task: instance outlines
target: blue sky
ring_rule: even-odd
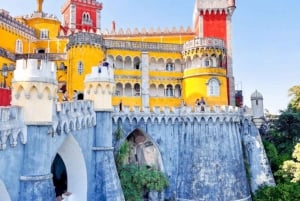
[[[251,93],[257,90],[264,94],[264,107],[273,113],[277,113],[281,109],[285,109],[289,101],[288,93],[288,89],[294,85],[300,85],[300,65],[298,59],[300,59],[300,14],[299,10],[300,6],[300,1],[294,0],[277,1],[271,0],[236,0],[237,8],[233,17],[233,71],[238,89],[242,89],[244,94],[244,101],[246,105],[250,106],[250,99]],[[185,28],[192,25],[192,18],[194,4],[194,0],[153,0],[149,1],[135,0],[103,0],[102,23],[103,30],[110,28],[111,21],[115,19],[117,31],[120,27],[125,30],[128,28],[134,29],[136,27],[140,29],[153,27],[155,30],[158,26],[163,30],[166,26],[170,29],[174,26],[178,28],[182,26]],[[0,0],[1,4],[0,8],[8,10],[13,16],[32,13],[36,8],[36,0],[20,0]],[[44,0],[44,11],[56,15],[60,18],[60,8],[65,1]]]

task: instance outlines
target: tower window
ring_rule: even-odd
[[[49,37],[49,31],[46,29],[41,29],[40,32],[40,39],[48,39]]]
[[[82,15],[82,24],[86,24],[91,25],[92,24],[90,16],[90,14],[86,12],[85,11]]]
[[[79,61],[78,63],[78,67],[77,71],[78,69],[78,74],[82,75],[84,68],[83,62],[81,61]]]
[[[15,41],[17,42],[16,43],[15,52],[21,54],[23,53],[23,44],[21,40],[19,39]]]
[[[208,96],[219,96],[220,94],[220,83],[218,79],[214,78],[210,79],[207,85],[207,92]]]

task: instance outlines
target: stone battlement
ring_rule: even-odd
[[[2,9],[0,11],[0,26],[6,26],[10,28],[16,33],[25,35],[26,36],[30,36],[30,38],[36,38],[35,31],[30,27],[12,17],[8,12]]]
[[[181,27],[178,28],[174,27],[171,29],[167,28],[162,29],[159,27],[156,29],[152,28],[152,27],[147,30],[146,28],[142,28],[142,29],[135,28],[132,30],[129,28],[125,30],[121,28],[118,31],[114,30],[109,31],[108,29],[105,30],[103,34],[106,35],[111,36],[109,35],[118,36],[137,36],[154,35],[158,35],[160,36],[167,35],[182,34],[180,35],[188,34],[192,34],[193,32],[191,28],[189,27],[185,28],[181,26]]]
[[[13,107],[0,107],[0,150],[3,150],[7,148],[7,142],[8,140],[11,147],[15,147],[16,146],[18,142],[19,137],[22,144],[26,144],[27,140],[27,129],[24,123],[23,115],[23,111],[21,107],[11,106]]]
[[[115,106],[114,109],[113,118],[116,122],[118,118],[124,119],[129,117],[130,123],[134,119],[139,119],[143,118],[146,123],[149,118],[152,123],[156,119],[160,123],[164,118],[165,122],[171,120],[173,124],[175,120],[180,121],[193,121],[193,119],[197,119],[197,121],[201,121],[203,118],[206,122],[210,119],[214,121],[218,120],[221,121],[239,121],[242,113],[242,109],[238,107],[230,106],[208,106],[204,105],[206,106],[186,107],[187,106],[174,108],[169,107],[165,107],[143,108],[137,107],[131,108],[127,106],[123,106],[123,110],[119,112],[119,106]]]
[[[92,71],[91,74],[86,75],[85,80],[85,82],[114,82],[114,75],[112,67],[108,66],[108,67],[100,65],[98,67],[96,66],[92,67]]]
[[[93,102],[91,101],[86,100],[84,101],[62,102],[57,103],[57,112],[58,120],[56,129],[54,126],[54,128],[56,133],[60,135],[61,134],[65,133],[66,134],[70,133],[71,131],[75,131],[91,127],[96,125],[96,114],[93,107]]]
[[[30,59],[26,60],[25,59],[21,59],[16,61],[16,70],[14,71],[14,75],[13,82],[17,82],[28,81],[34,82],[36,81],[40,82],[42,81],[52,83],[56,83],[56,67],[54,62],[52,62],[45,60]]]
[[[29,15],[22,16],[22,18],[26,19],[41,18],[53,20],[58,21],[60,20],[53,14],[50,14],[42,12],[35,12]]]

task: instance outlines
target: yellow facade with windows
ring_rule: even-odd
[[[61,29],[61,22],[55,17],[46,14],[41,11],[26,17],[13,18],[7,13],[1,14],[0,25],[0,48],[16,56],[26,57],[27,53],[38,59],[42,57],[55,61],[57,66],[58,94],[59,100],[61,100],[62,91],[66,90],[70,99],[73,95],[73,90],[83,93],[85,76],[90,73],[93,66],[98,66],[105,58],[114,70],[116,88],[111,102],[115,107],[121,102],[132,109],[136,106],[142,107],[142,86],[149,91],[149,107],[178,107],[184,103],[188,106],[194,106],[195,100],[203,97],[208,105],[228,105],[228,81],[226,68],[219,62],[226,57],[226,47],[216,48],[208,45],[190,48],[183,45],[195,39],[196,35],[192,30],[188,29],[157,31],[142,31],[126,32],[122,31],[118,33],[114,32],[109,34],[85,32],[85,38],[90,34],[91,38],[98,38],[100,42],[93,43],[87,39],[84,43],[79,43],[77,38],[77,43],[72,43],[72,37],[82,31],[75,30],[69,31]],[[143,86],[142,67],[148,66],[148,87]],[[15,64],[15,60],[0,54],[0,64]],[[208,57],[216,63],[206,67],[204,57]],[[213,78],[219,84],[216,90],[209,83]],[[146,52],[148,63],[143,63],[141,55]],[[11,83],[12,71],[6,79],[9,88]],[[123,44],[118,46],[107,46],[104,40],[116,44]],[[21,43],[21,49],[17,50],[16,44],[19,39]],[[197,59],[201,60],[201,64],[194,65]],[[11,23],[5,23],[4,18],[10,19]],[[134,44],[128,48],[126,42]],[[213,89],[217,92],[212,94]],[[164,48],[155,48],[160,46]]]

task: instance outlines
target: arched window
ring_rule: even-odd
[[[210,61],[207,57],[204,61],[204,66],[206,67],[210,66]]]
[[[47,29],[41,29],[40,32],[40,39],[48,39],[49,37],[49,30]]]
[[[166,92],[166,96],[169,97],[173,96],[173,89],[172,85],[167,85]]]
[[[174,71],[175,65],[174,63],[168,62],[166,65],[166,71]]]
[[[91,24],[91,21],[90,14],[86,12],[85,11],[82,15],[82,24]]]
[[[207,85],[207,92],[208,96],[220,96],[220,83],[218,79],[214,78],[213,78],[211,79],[210,79]]]
[[[16,41],[15,52],[19,54],[22,54],[23,52],[23,44],[21,40],[19,39],[17,40]]]
[[[137,82],[135,85],[134,83],[134,87],[135,93],[134,91],[134,96],[140,96],[140,86]]]
[[[82,74],[84,70],[84,66],[82,61],[79,61],[78,64],[78,69],[77,67],[78,74],[82,75],[80,74]]]

